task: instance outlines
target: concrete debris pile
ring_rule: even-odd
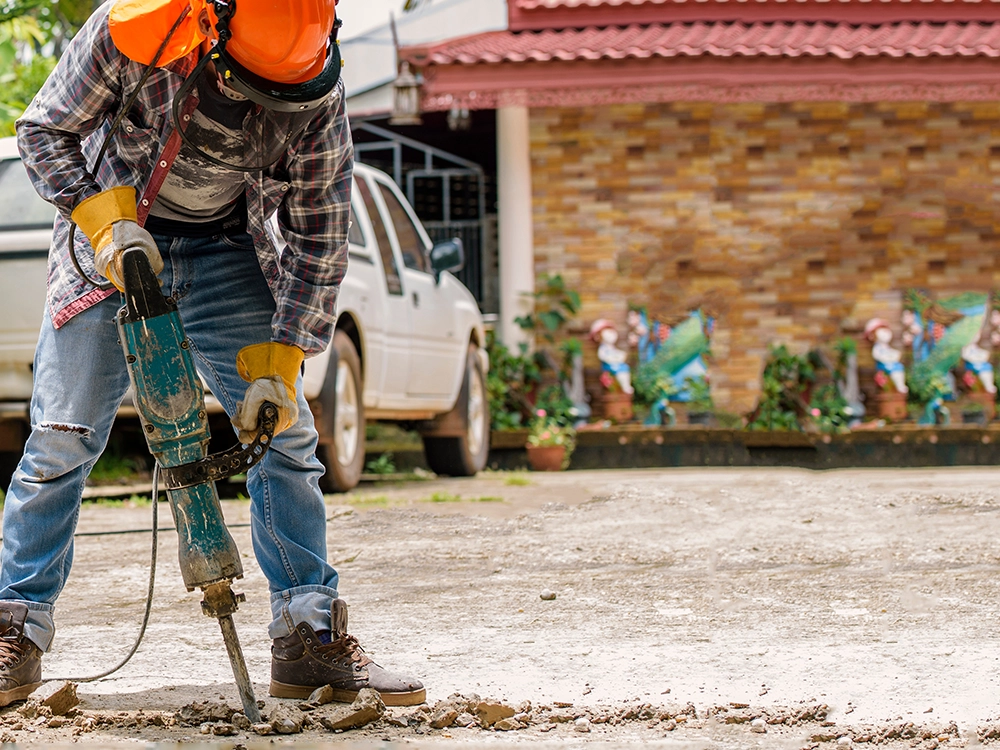
[[[54,682],[44,684],[25,703],[15,704],[0,713],[0,743],[6,744],[16,742],[15,731],[35,735],[41,731],[66,729],[74,737],[101,729],[133,728],[151,726],[165,727],[175,725],[176,721],[174,714],[163,712],[85,712],[80,709],[75,682]]]
[[[705,710],[705,717],[714,717],[725,724],[738,724],[749,723],[753,727],[782,725],[787,726],[796,726],[803,723],[826,723],[830,708],[824,704],[805,705],[800,707],[751,708],[749,704],[731,703],[724,706],[714,706]]]
[[[333,704],[333,690],[326,686],[316,690],[305,700],[296,705],[285,703],[269,706],[261,702],[262,722],[254,724],[239,710],[225,704],[215,703],[195,703],[184,707],[177,715],[179,724],[186,726],[197,726],[202,734],[209,734],[217,736],[233,736],[241,732],[253,733],[264,736],[274,734],[285,735],[298,734],[306,730],[323,728],[332,731],[341,731],[360,728],[381,719],[387,710],[378,692],[370,689],[362,689],[352,704]]]
[[[929,725],[919,725],[912,722],[894,722],[887,725],[850,727],[842,726],[810,735],[809,743],[803,746],[802,750],[817,750],[825,743],[835,743],[841,746],[850,746],[854,744],[865,744],[878,745],[904,742],[910,747],[918,747],[932,750],[943,743],[954,742],[959,739],[959,730],[956,723]],[[980,734],[982,740],[982,728]]]
[[[648,703],[616,708],[589,708],[575,707],[572,703],[560,702],[535,706],[528,700],[513,706],[490,699],[483,699],[475,694],[454,694],[432,706],[424,705],[401,717],[390,719],[395,725],[413,727],[421,734],[429,730],[457,727],[507,732],[534,727],[545,733],[562,724],[571,725],[575,731],[588,732],[595,726],[605,724],[617,726],[629,722],[644,722],[648,727],[661,726],[669,732],[679,724],[697,717],[693,704],[666,708],[655,707]]]
[[[263,721],[253,725],[240,709],[223,702],[194,702],[174,711],[82,711],[74,683],[46,684],[27,702],[0,710],[0,744],[96,733],[97,737],[147,728],[164,737],[177,737],[193,729],[199,734],[220,737],[339,733],[367,728],[384,734],[400,730],[408,734],[450,736],[456,729],[487,732],[552,731],[585,733],[608,731],[613,727],[634,728],[663,737],[680,728],[699,730],[726,725],[759,734],[798,727],[799,736],[807,736],[801,750],[820,750],[824,746],[881,745],[932,748],[950,741],[952,747],[964,743],[956,724],[922,725],[902,721],[871,726],[843,726],[829,720],[829,706],[805,702],[793,707],[755,707],[741,703],[711,706],[699,713],[693,704],[662,706],[636,701],[624,705],[581,707],[568,702],[535,705],[526,700],[515,705],[473,694],[454,694],[443,700],[409,709],[387,709],[377,691],[363,689],[352,704],[334,703],[330,687],[319,688],[304,701],[259,701]],[[979,743],[1000,742],[1000,719],[978,727]]]
[[[987,744],[993,742],[1000,742],[1000,720],[990,720],[978,728],[977,734],[979,741],[983,744]]]

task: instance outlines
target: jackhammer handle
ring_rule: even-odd
[[[170,312],[172,308],[160,290],[160,283],[152,267],[146,254],[140,247],[126,248],[122,256],[122,272],[128,316],[132,321],[146,319]]]
[[[139,246],[125,248],[122,252],[122,257],[121,261],[123,268],[128,264],[134,264],[140,269],[139,273],[145,277],[151,277],[155,278],[149,259],[145,251]]]
[[[205,483],[218,481],[235,475],[244,473],[261,460],[268,448],[277,425],[278,409],[272,402],[264,401],[258,412],[258,434],[248,446],[239,445],[229,450],[209,456],[197,461],[174,467],[161,467],[161,478],[166,489],[171,490],[181,489]]]

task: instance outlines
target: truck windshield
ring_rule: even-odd
[[[42,229],[52,228],[56,208],[44,200],[37,194],[28,177],[23,165],[19,159],[0,160],[0,231]]]

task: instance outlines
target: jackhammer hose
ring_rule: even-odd
[[[145,609],[140,628],[137,636],[130,650],[118,664],[107,670],[95,675],[83,677],[69,677],[49,678],[42,682],[62,681],[71,682],[93,682],[108,676],[119,670],[127,664],[136,652],[142,641],[149,621],[153,599],[158,543],[158,491],[159,467],[158,463],[154,463],[152,478],[152,537],[150,571]]]

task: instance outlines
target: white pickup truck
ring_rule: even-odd
[[[485,381],[488,365],[482,316],[471,293],[451,274],[463,263],[461,242],[454,240],[433,245],[404,196],[388,175],[359,163],[355,167],[348,268],[339,297],[336,330],[332,346],[324,354],[306,360],[304,389],[312,407],[320,434],[320,457],[328,469],[321,484],[326,491],[346,491],[358,484],[364,464],[366,420],[392,421],[418,430],[422,435],[428,464],[436,473],[461,476],[474,474],[485,466],[489,449],[489,417]],[[0,487],[6,487],[26,438],[34,352],[45,299],[46,259],[55,209],[36,195],[18,156],[14,137],[0,139]],[[208,410],[221,411],[219,404],[209,397]]]

